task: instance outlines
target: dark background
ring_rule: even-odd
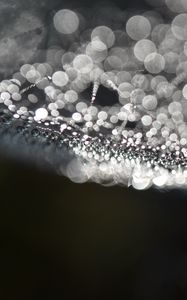
[[[187,299],[187,222],[186,218],[187,210],[187,192],[183,190],[161,191],[151,189],[143,192],[117,186],[108,188],[92,183],[78,185],[70,182],[69,180],[46,171],[42,171],[28,164],[5,158],[1,153],[0,167],[0,299],[4,300],[15,299],[63,299],[67,300],[76,299],[94,300],[99,299],[143,299],[148,300]],[[0,0],[0,4],[15,5],[14,10],[27,9],[33,9],[42,14],[48,13],[56,7],[66,7],[65,2],[60,0],[52,1],[6,1]],[[145,2],[138,1],[115,1],[123,8],[128,6],[132,8],[145,7]],[[80,4],[88,6],[88,1],[74,1],[74,5]],[[12,23],[10,18],[7,22]]]

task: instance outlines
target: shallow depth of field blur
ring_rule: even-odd
[[[187,203],[187,195],[185,190],[161,191],[154,189],[139,191],[118,186],[105,188],[95,183],[75,184],[68,179],[32,165],[9,159],[1,152],[0,163],[0,271],[1,276],[0,287],[0,296],[1,300],[25,299],[64,299],[111,300],[132,299],[158,300],[187,299],[187,223],[186,219]],[[33,13],[41,23],[47,24],[49,16],[56,8],[77,6],[78,1],[46,0],[41,1],[31,0],[0,0],[0,51],[0,67],[1,79],[12,74],[20,63],[35,57],[36,50],[39,45],[45,48],[49,33],[40,23],[36,24],[40,29],[29,35],[22,35],[18,37],[19,41],[17,51],[12,53],[7,61],[5,54],[8,48],[9,39],[14,33],[15,20],[22,10]],[[119,1],[114,2],[124,9],[128,7],[134,9],[149,8],[149,5],[157,0],[137,1]],[[80,6],[89,7],[88,1],[79,1]],[[25,40],[25,51],[20,50]],[[17,22],[17,29],[22,30]]]

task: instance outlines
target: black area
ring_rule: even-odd
[[[119,102],[118,97],[119,99],[118,93],[114,91],[109,88],[107,88],[101,85],[98,91],[98,92],[97,96],[96,101],[95,103],[102,106],[111,106]]]
[[[132,122],[128,121],[126,125],[127,130],[128,129],[132,129],[131,130],[136,128],[137,124],[136,122]]]
[[[97,95],[97,96],[94,103],[96,104],[94,105],[106,106],[110,106],[114,105],[119,102],[118,97],[119,99],[118,93],[114,91],[109,88],[106,87],[102,85],[100,85]],[[81,93],[80,98],[81,99],[86,100],[87,104],[89,105],[91,101],[91,98],[93,86],[91,84],[85,91]]]
[[[0,177],[1,185],[0,220],[1,241],[0,252],[1,275],[0,292],[2,299],[50,299],[92,299],[111,300],[115,299],[176,300],[185,299],[187,284],[187,254],[186,232],[187,228],[186,215],[187,208],[186,193],[178,190],[161,192],[152,189],[144,192],[136,191],[130,188],[118,187],[105,188],[96,184],[89,184],[77,185],[62,177],[53,175],[47,172],[40,172],[34,168],[1,161],[1,173]]]

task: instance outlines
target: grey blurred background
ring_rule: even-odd
[[[187,221],[186,217],[187,209],[187,194],[185,190],[160,191],[152,189],[142,192],[118,186],[106,188],[96,184],[90,183],[79,185],[72,183],[67,179],[25,163],[6,158],[1,154],[0,163],[0,299],[66,299],[85,299],[90,300],[103,299],[144,299],[148,300],[187,299]],[[41,1],[31,0],[0,0],[0,72],[2,78],[9,76],[18,68],[21,63],[34,60],[44,55],[47,46],[54,37],[50,35],[50,15],[57,9],[63,7],[87,7],[89,13],[89,1],[79,1],[45,0]],[[122,1],[114,1],[123,10],[127,7],[141,10],[149,5],[143,1]],[[32,13],[36,21],[23,26],[24,14]],[[93,4],[101,6],[99,1]]]

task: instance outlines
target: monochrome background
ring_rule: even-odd
[[[105,187],[92,183],[88,183],[80,185],[72,183],[67,179],[27,163],[8,158],[1,152],[0,163],[0,295],[1,300],[16,299],[63,299],[67,300],[74,299],[100,300],[143,299],[148,300],[187,299],[187,190],[162,190],[150,189],[146,191],[137,191],[133,189],[118,186],[110,187]],[[91,8],[91,1],[35,0],[0,0],[0,79],[10,76],[22,62],[40,59],[48,46],[55,38],[50,31],[50,17],[56,9],[67,7],[71,8],[82,7],[88,10],[88,16]],[[19,16],[22,11],[31,12],[37,17],[38,23],[32,23],[33,27],[29,32],[26,26],[19,36],[15,31],[15,24],[19,23]],[[112,2],[123,10],[128,9],[140,11],[149,7],[148,3],[140,0],[119,0]],[[18,48],[14,48],[9,39],[12,35],[17,42]],[[93,1],[95,5],[101,6],[100,1]]]

